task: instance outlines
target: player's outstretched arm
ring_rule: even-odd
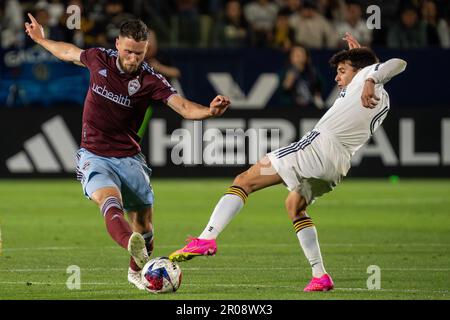
[[[59,59],[65,61],[74,63],[79,65],[84,66],[80,61],[80,55],[83,50],[79,48],[72,44],[63,42],[59,42],[48,39],[46,39],[42,27],[32,15],[28,13],[31,23],[25,22],[25,30],[32,40],[43,47],[50,52]]]
[[[186,119],[195,120],[201,120],[213,117],[221,116],[227,109],[230,105],[230,101],[228,97],[220,95],[216,96],[211,102],[209,108],[196,103],[189,100],[177,94],[170,96],[167,105]]]
[[[384,84],[397,75],[404,71],[407,64],[405,60],[394,58],[387,61],[381,65],[379,69],[370,75],[368,77],[365,81],[361,98],[362,105],[367,108],[374,108],[378,104],[379,98],[375,94],[375,84]]]
[[[373,79],[375,84],[384,84],[386,83],[395,76],[399,74],[405,70],[407,65],[406,61],[398,58],[394,58],[385,62],[380,66],[378,70],[371,74],[368,78]]]

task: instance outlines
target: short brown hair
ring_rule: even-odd
[[[330,65],[334,68],[338,68],[337,67],[339,63],[345,63],[345,61],[350,61],[351,66],[356,69],[361,69],[367,66],[377,63],[379,60],[375,54],[371,49],[367,48],[355,48],[348,50],[343,50],[333,55],[329,61]]]
[[[120,36],[134,39],[136,41],[144,41],[148,40],[149,32],[149,30],[145,23],[141,20],[137,19],[133,20],[128,20],[122,23],[120,27]]]

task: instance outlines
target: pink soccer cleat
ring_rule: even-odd
[[[328,291],[333,289],[334,288],[334,284],[332,279],[331,278],[328,274],[325,274],[319,278],[313,277],[313,278],[308,285],[304,288],[303,292],[323,291]]]
[[[169,260],[174,261],[181,262],[189,260],[197,256],[205,255],[203,256],[212,255],[216,254],[217,248],[216,241],[213,239],[209,240],[196,238],[189,238],[185,241],[190,241],[187,245],[169,255]]]

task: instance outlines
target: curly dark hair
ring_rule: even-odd
[[[343,50],[333,55],[329,61],[329,63],[333,68],[337,68],[339,63],[344,63],[345,61],[349,61],[351,66],[356,69],[361,69],[365,67],[373,64],[379,62],[379,60],[375,54],[371,49],[367,48],[355,48],[348,50]]]
[[[122,23],[120,27],[120,36],[134,39],[136,41],[146,41],[148,38],[149,34],[149,30],[146,24],[142,21],[138,19],[133,19],[135,20],[128,20]]]

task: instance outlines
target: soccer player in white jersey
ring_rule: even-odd
[[[287,186],[289,193],[285,201],[285,205],[301,247],[312,268],[312,279],[303,291],[327,291],[334,288],[333,281],[325,269],[322,258],[316,229],[312,220],[306,212],[306,208],[317,198],[333,189],[347,173],[350,168],[352,155],[367,142],[385,118],[389,109],[389,96],[382,86],[393,77],[404,71],[407,63],[400,59],[392,59],[380,64],[375,54],[369,48],[362,48],[352,36],[348,34],[344,37],[350,48],[337,53],[331,58],[330,63],[337,71],[335,79],[342,92],[333,105],[318,122],[313,130],[302,137],[299,141],[269,153],[262,159],[246,171],[235,178],[233,184],[217,204],[206,227],[198,238],[194,238],[184,247],[172,253],[169,258],[174,261],[184,261],[200,255],[214,255],[217,250],[216,239],[233,218],[243,207],[249,194],[266,187],[283,183]]]

